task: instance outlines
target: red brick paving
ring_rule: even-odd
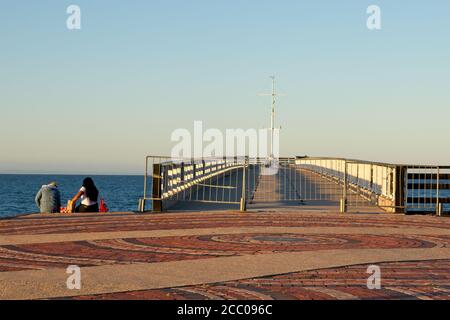
[[[416,248],[449,247],[450,241],[450,219],[425,216],[381,215],[345,215],[314,213],[286,214],[273,212],[249,213],[222,212],[218,213],[192,213],[157,215],[112,215],[57,217],[33,217],[5,220],[0,220],[0,235],[76,233],[119,231],[169,230],[203,228],[272,226],[281,227],[351,227],[361,230],[361,234],[303,234],[252,233],[192,236],[180,236],[64,242],[46,244],[0,245],[0,272],[34,269],[64,268],[71,264],[82,266],[172,261],[239,255],[250,255],[279,252],[317,251],[329,249]],[[450,260],[402,262],[382,263],[382,290],[370,290],[366,288],[367,265],[324,269],[269,277],[195,286],[86,296],[76,299],[334,299],[352,296],[363,299],[415,299],[420,298],[449,299],[450,289]],[[413,227],[429,227],[449,229],[449,236],[415,235],[382,235],[364,234],[365,227],[388,227],[392,228]]]
[[[210,258],[223,256],[265,254],[270,253],[311,251],[315,250],[377,248],[383,249],[398,248],[429,248],[450,245],[450,237],[440,237],[392,235],[344,235],[316,234],[312,235],[290,234],[234,234],[232,235],[185,236],[174,236],[158,238],[141,238],[67,242],[45,244],[9,245],[0,246],[0,271],[54,268],[75,264],[81,266],[89,266],[111,264],[123,264],[141,262],[161,262]]]
[[[347,215],[314,213],[302,213],[297,215],[273,212],[255,213],[223,212],[218,213],[205,213],[195,214],[191,213],[156,215],[149,214],[143,215],[124,214],[120,215],[72,216],[64,217],[42,218],[34,214],[33,218],[27,217],[0,220],[0,234],[4,235],[17,234],[41,234],[87,232],[126,231],[159,230],[201,228],[261,226],[294,227],[331,227],[336,226],[349,227],[436,227],[450,229],[450,219],[439,219],[429,216],[412,216],[380,214],[364,215],[351,214]]]
[[[366,283],[368,274],[366,273],[368,265],[362,265],[302,272],[276,276],[187,287],[117,293],[74,297],[74,299],[208,299],[249,299],[253,300],[264,299],[280,299],[284,300],[291,299],[336,299],[341,295],[346,296],[350,295],[358,299],[417,299],[425,297],[440,300],[450,300],[450,260],[438,260],[434,261],[403,262],[383,263],[378,264],[381,270],[381,290],[368,290]],[[411,292],[409,295],[403,291]]]

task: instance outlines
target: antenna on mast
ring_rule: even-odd
[[[276,83],[275,76],[269,76],[272,80],[272,93],[266,94],[259,94],[259,96],[270,96],[272,97],[270,122],[270,153],[269,157],[271,161],[274,157],[274,141],[275,121],[275,113],[276,97],[279,96],[287,96],[284,94],[280,94],[276,92]]]

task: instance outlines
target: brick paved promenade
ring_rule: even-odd
[[[145,215],[125,214],[59,216],[32,216],[0,221],[0,299],[49,299],[58,298],[85,299],[450,299],[450,219],[426,216],[412,216],[381,214],[342,214],[287,210],[281,211],[260,210],[247,213],[229,212],[149,214]],[[70,264],[82,267],[82,290],[68,290],[66,269]],[[366,285],[367,277],[367,265],[376,264],[381,268],[382,286],[381,290],[369,290]]]

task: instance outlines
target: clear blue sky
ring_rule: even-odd
[[[256,95],[271,89],[269,75],[276,74],[279,89],[289,95],[280,99],[277,117],[281,126],[281,154],[286,155],[327,155],[394,162],[450,164],[449,132],[450,106],[450,1],[319,0],[309,1],[224,0],[68,1],[2,1],[0,5],[0,172],[141,173],[143,166],[143,156],[147,154],[170,154],[170,133],[177,128],[192,129],[194,120],[203,120],[207,128],[262,128],[268,125],[269,100]],[[382,12],[382,31],[369,31],[366,27],[366,7],[371,4],[380,5]],[[82,31],[66,30],[66,7],[71,4],[80,5],[82,12]]]

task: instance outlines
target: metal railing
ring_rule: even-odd
[[[407,166],[405,169],[405,204],[406,210],[413,212],[436,212],[439,216],[444,212],[450,212],[450,166]]]
[[[177,201],[185,201],[228,204],[239,204],[242,211],[246,210],[247,204],[286,202],[305,204],[319,202],[323,205],[339,204],[341,213],[353,208],[377,207],[390,212],[435,212],[439,215],[446,211],[450,211],[450,166],[430,166],[402,165],[338,158],[320,158],[304,157],[275,159],[241,158],[174,159],[167,157],[148,156],[145,163],[144,196],[139,203],[139,211],[143,212],[146,208],[146,202],[150,201],[152,211],[161,211],[168,208]]]
[[[248,195],[249,203],[253,204],[262,203],[275,202],[298,203],[303,205],[307,202],[322,202],[322,204],[326,204],[338,203],[342,196],[342,188],[337,184],[322,177],[318,174],[314,174],[312,170],[307,166],[298,165],[295,158],[281,158],[276,160],[258,159],[250,159],[248,167],[248,177],[254,187],[249,190]]]
[[[337,158],[297,158],[296,163],[300,166],[330,179],[343,186],[343,195],[341,209],[346,210],[342,206],[361,205],[365,202],[393,212],[435,212],[439,215],[446,211],[450,211],[450,166],[401,165],[357,160]],[[349,192],[356,193],[358,197],[349,198]]]
[[[368,204],[393,210],[402,206],[395,201],[398,191],[396,187],[396,166],[391,164],[355,160],[336,158],[314,158],[306,157],[296,159],[296,164],[300,167],[320,175],[333,181],[342,187],[341,211],[346,211],[346,206],[351,205],[359,205],[363,206]]]
[[[193,159],[174,159],[169,157],[157,156],[147,156],[145,162],[144,189],[144,195],[139,202],[139,211],[143,213],[146,209],[146,203],[150,200],[152,211],[161,211],[168,208],[177,201],[213,202],[217,203],[240,204],[242,195],[241,188],[243,171],[246,161],[244,158],[215,158]]]

